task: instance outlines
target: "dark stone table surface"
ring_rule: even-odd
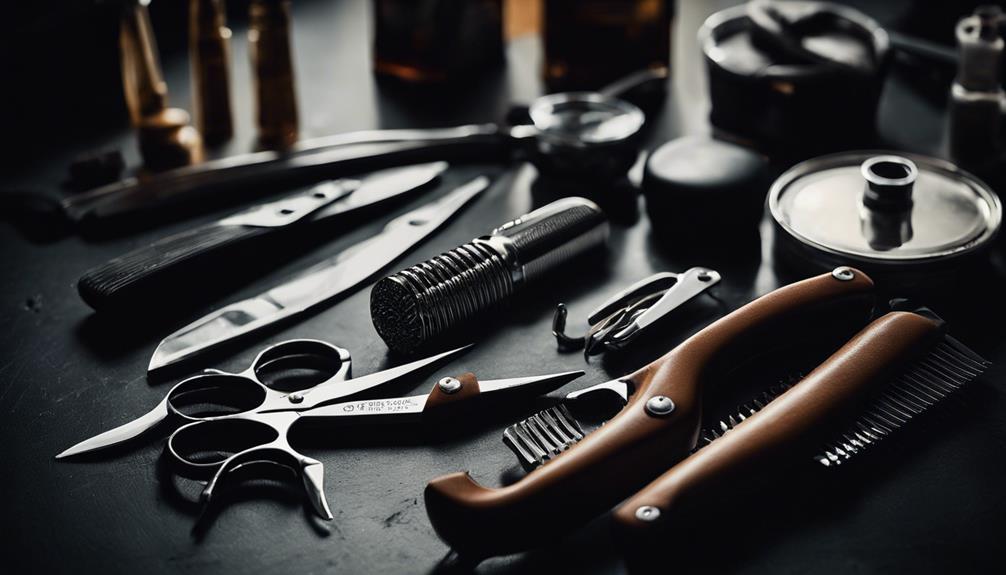
[[[29,241],[9,226],[0,226],[0,442],[3,446],[0,558],[5,572],[200,573],[415,573],[437,571],[448,551],[429,525],[421,495],[427,479],[466,469],[479,481],[493,486],[516,473],[514,456],[499,441],[503,427],[550,403],[548,397],[431,439],[422,434],[346,428],[319,431],[305,439],[304,451],[326,465],[326,491],[336,519],[328,524],[311,518],[296,482],[278,481],[244,487],[197,527],[196,485],[173,477],[162,465],[163,434],[153,433],[121,449],[76,461],[57,462],[52,457],[67,446],[144,413],[161,399],[169,384],[148,382],[145,368],[156,343],[169,331],[230,300],[257,293],[292,271],[331,255],[378,230],[384,219],[359,226],[232,293],[166,319],[135,314],[123,322],[96,316],[76,295],[74,283],[84,271],[130,249],[228,213],[224,210],[118,238],[90,242],[74,236],[43,244]],[[1002,367],[996,367],[967,393],[835,476],[795,471],[774,505],[739,501],[696,521],[686,550],[667,544],[667,572],[746,573],[1000,572],[1006,523],[1006,407]],[[729,310],[781,285],[770,255],[771,226],[720,251],[702,251],[703,237],[668,245],[655,238],[646,211],[631,209],[615,218],[608,253],[529,293],[480,337],[474,349],[442,370],[473,370],[491,378],[583,368],[580,386],[621,375],[654,358],[725,311],[717,303],[698,302],[663,334],[623,358],[585,363],[579,354],[558,354],[549,328],[555,302],[567,302],[573,326],[613,291],[652,272],[706,264],[724,273],[718,296]],[[439,105],[421,104],[377,86],[369,71],[367,2],[295,3],[295,49],[303,131],[308,137],[362,128],[446,125],[499,119],[512,101],[526,102],[542,91],[536,75],[539,44],[523,39],[510,46],[509,67]],[[212,365],[223,369],[243,367],[266,344],[293,337],[322,338],[351,349],[356,375],[391,366],[393,360],[368,319],[369,287],[299,322],[253,341]],[[693,34],[702,20],[722,3],[680,2],[671,86],[665,109],[655,117],[651,146],[676,135],[708,133],[704,77]],[[395,266],[415,263],[451,248],[548,200],[548,191],[532,190],[535,173],[529,166],[514,166],[474,205]],[[624,569],[603,517],[582,530],[531,553],[484,561],[479,572],[617,573]],[[891,75],[881,106],[881,133],[890,147],[934,154],[941,143],[942,105],[914,94],[904,76]],[[962,305],[949,311],[959,337],[999,364],[1006,363],[1001,246],[982,285],[956,294]],[[120,145],[133,166],[137,159],[132,136],[121,126],[83,147],[55,144],[7,182],[54,188],[71,157],[85,148]],[[234,31],[237,136],[224,153],[251,149],[252,133],[244,30]],[[185,61],[175,58],[164,61],[174,103],[188,107]],[[467,165],[450,176],[454,181],[481,168]],[[427,389],[425,379],[397,392]],[[418,198],[395,213],[424,202]]]

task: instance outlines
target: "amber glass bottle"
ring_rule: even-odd
[[[467,78],[473,73],[499,65],[503,60],[502,0],[373,0],[374,30],[373,66],[376,74],[412,84],[440,84]]]
[[[659,66],[670,67],[671,27],[675,4],[674,0],[544,0],[544,49],[545,53],[544,76],[548,91],[593,90],[640,69]]]

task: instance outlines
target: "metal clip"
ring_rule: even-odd
[[[553,333],[561,349],[567,350],[583,348],[585,357],[626,347],[644,330],[684,303],[703,292],[720,281],[721,277],[719,273],[708,268],[694,267],[680,274],[668,272],[657,273],[635,283],[614,295],[592,312],[588,318],[589,330],[584,337],[574,338],[564,334],[568,311],[563,303],[558,304],[553,320]]]

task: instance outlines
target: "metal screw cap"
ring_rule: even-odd
[[[835,268],[832,272],[832,276],[836,279],[843,281],[850,281],[854,279],[855,275],[854,271],[850,268],[845,266]]]
[[[292,403],[299,404],[304,400],[304,396],[300,392],[296,393],[293,393],[288,396],[288,400]]]
[[[660,516],[661,513],[658,507],[647,505],[638,507],[634,515],[641,521],[648,522],[656,521]]]
[[[648,414],[655,416],[666,416],[675,410],[675,403],[668,397],[659,395],[651,398],[646,402],[645,407]]]
[[[445,377],[438,381],[438,387],[443,393],[450,394],[455,393],[461,389],[462,383],[457,379],[453,377]]]

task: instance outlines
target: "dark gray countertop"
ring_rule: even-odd
[[[496,485],[515,472],[515,459],[499,440],[503,427],[548,404],[546,399],[430,439],[419,433],[344,428],[313,430],[302,450],[326,464],[326,492],[336,519],[328,524],[314,520],[304,505],[299,484],[281,481],[243,487],[198,530],[192,498],[199,486],[173,477],[160,465],[164,434],[153,433],[123,449],[72,462],[55,462],[52,455],[80,440],[142,414],[159,401],[169,386],[147,382],[144,369],[157,342],[168,332],[224,302],[254,294],[290,272],[330,255],[378,230],[381,220],[356,228],[232,294],[179,318],[114,323],[95,315],[77,296],[73,285],[82,272],[141,244],[211,219],[224,211],[117,239],[90,242],[74,237],[45,245],[30,244],[9,226],[0,226],[0,350],[0,436],[3,452],[0,561],[16,567],[7,572],[248,573],[271,572],[413,573],[434,571],[448,550],[431,529],[421,498],[426,481],[441,474],[467,469],[483,484]],[[1001,569],[999,549],[1006,531],[1006,407],[1002,367],[996,367],[967,393],[850,468],[828,475],[799,470],[776,505],[741,500],[715,515],[698,518],[683,550],[668,544],[667,570],[736,573],[790,573],[989,572]],[[650,273],[704,264],[723,273],[719,297],[732,309],[781,285],[770,260],[771,228],[717,253],[697,250],[704,240],[668,246],[656,240],[644,210],[616,220],[607,256],[523,297],[505,320],[494,322],[473,350],[440,370],[474,370],[490,378],[583,368],[582,386],[620,375],[650,361],[722,312],[713,302],[696,303],[665,337],[619,360],[584,363],[580,354],[558,354],[550,331],[551,311],[558,300],[569,304],[571,326],[615,290]],[[440,125],[497,119],[512,101],[528,101],[541,90],[535,78],[538,44],[524,39],[511,46],[509,69],[443,106],[421,107],[377,87],[368,70],[366,1],[298,4],[295,9],[298,86],[305,136],[365,128]],[[368,318],[369,287],[303,321],[252,342],[213,368],[244,367],[262,346],[293,337],[325,339],[351,349],[356,375],[388,367],[392,361]],[[716,4],[680,3],[672,87],[651,142],[656,144],[674,135],[707,132],[703,73],[693,39],[697,26]],[[524,165],[508,172],[459,218],[407,256],[396,269],[445,251],[549,200],[547,191],[532,190],[533,170]],[[587,528],[532,553],[483,562],[480,572],[504,573],[553,568],[556,572],[613,573],[623,569],[603,517]],[[939,145],[942,110],[910,93],[896,74],[890,79],[882,106],[882,133],[892,146],[933,153]],[[952,312],[956,334],[994,361],[1006,364],[1006,333],[1001,293],[985,296],[1003,282],[1001,247],[994,283],[957,296],[972,303]],[[18,181],[55,186],[75,149],[57,147]],[[250,104],[245,93],[236,103],[238,133],[230,151],[248,150],[251,139]],[[165,61],[174,103],[186,107],[184,62]],[[244,87],[249,79],[242,31],[234,39],[235,84]],[[135,161],[132,140],[124,129],[95,145],[121,145]],[[480,169],[470,165],[454,172],[452,182]],[[425,379],[400,392],[428,389]]]

